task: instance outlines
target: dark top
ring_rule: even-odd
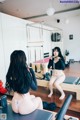
[[[54,59],[50,59],[48,65],[48,69],[50,69],[51,67],[51,69],[64,70],[65,68],[65,63],[64,59],[59,59],[59,61],[55,63],[54,64]]]

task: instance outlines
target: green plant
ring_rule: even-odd
[[[67,50],[65,50],[65,55],[68,56],[69,55],[69,51]]]

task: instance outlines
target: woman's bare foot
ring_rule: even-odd
[[[65,94],[63,93],[59,99],[62,100],[65,98]]]
[[[47,96],[50,97],[51,97],[53,93],[51,93]]]

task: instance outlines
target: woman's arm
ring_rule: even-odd
[[[52,66],[52,60],[50,58],[48,65],[48,69],[50,69]]]
[[[37,90],[38,86],[37,88],[37,81],[35,75],[35,74],[32,68],[30,68],[30,72],[32,77],[32,81],[30,87],[32,88],[30,89]]]
[[[61,69],[64,70],[65,68],[65,61],[62,59],[60,59]]]

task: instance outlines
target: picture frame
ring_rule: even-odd
[[[73,40],[73,34],[70,34],[69,37],[70,40]]]

